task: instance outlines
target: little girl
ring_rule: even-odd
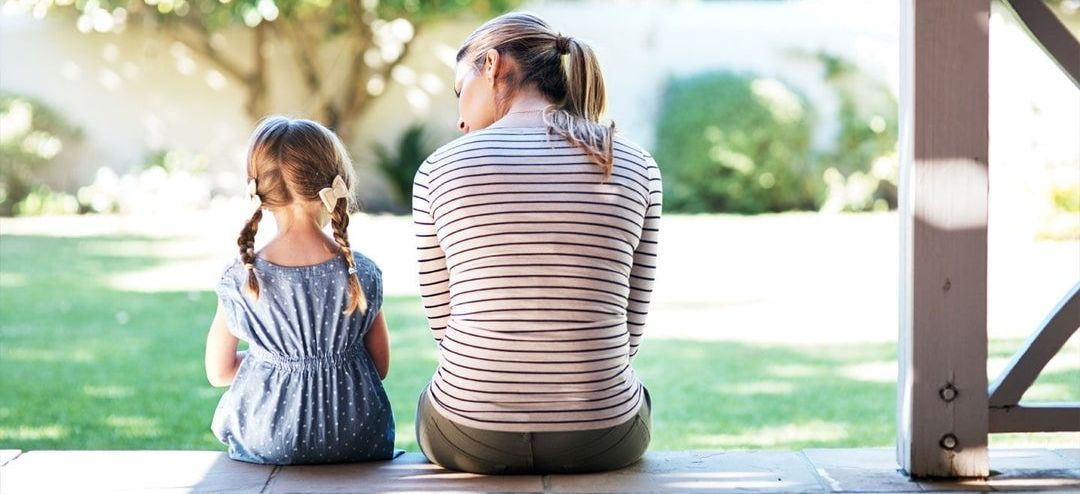
[[[247,462],[273,464],[327,463],[385,459],[394,457],[394,417],[381,381],[387,374],[389,362],[389,332],[380,309],[382,301],[381,271],[371,260],[350,248],[347,233],[352,167],[342,143],[331,131],[312,121],[270,116],[262,121],[252,135],[247,157],[248,192],[254,211],[238,237],[239,257],[227,266],[216,288],[220,302],[207,339],[205,362],[208,379],[213,386],[232,386],[221,398],[212,421],[212,431],[227,446],[230,458]],[[278,228],[276,236],[257,253],[254,249],[254,237],[264,210],[272,212]],[[236,352],[239,339],[249,344],[247,352]],[[322,231],[328,221],[332,225],[333,237]]]

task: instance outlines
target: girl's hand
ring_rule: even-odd
[[[208,333],[205,355],[205,366],[207,377],[211,385],[215,387],[221,387],[230,386],[233,382],[237,371],[246,353],[236,351],[239,341],[229,330],[220,301],[216,313]]]
[[[376,366],[380,379],[385,379],[388,373],[390,361],[390,345],[388,328],[381,310],[376,316],[368,332],[365,337],[365,345]]]

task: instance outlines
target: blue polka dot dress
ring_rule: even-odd
[[[249,345],[249,354],[241,363],[232,386],[221,398],[210,428],[227,447],[231,459],[264,464],[332,463],[387,459],[394,457],[395,427],[390,403],[363,340],[382,304],[381,271],[370,259],[354,251],[357,273],[369,307],[365,313],[342,314],[348,298],[347,263],[340,256],[316,265],[293,267],[281,266],[257,257],[254,262],[261,293],[258,302],[243,293],[247,272],[238,259],[227,266],[216,289],[225,311],[231,332]]]

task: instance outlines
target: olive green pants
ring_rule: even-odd
[[[608,471],[625,467],[638,461],[647,449],[651,436],[651,398],[643,387],[646,399],[637,415],[621,425],[595,430],[526,433],[484,430],[460,425],[445,418],[433,409],[429,401],[427,388],[421,395],[417,409],[416,432],[421,451],[431,462],[451,470],[483,474],[523,474],[580,473]]]

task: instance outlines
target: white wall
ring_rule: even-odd
[[[205,154],[214,170],[237,170],[251,123],[243,111],[244,93],[209,65],[160,36],[131,29],[121,34],[78,34],[72,19],[61,16],[40,21],[22,15],[0,17],[0,88],[35,96],[62,110],[86,132],[85,146],[63,155],[69,175],[59,185],[73,186],[89,179],[96,167],[105,165],[124,170],[139,164],[148,149],[177,148]],[[590,40],[600,54],[610,98],[609,113],[625,134],[647,146],[653,145],[653,122],[660,94],[668,74],[687,74],[721,67],[777,75],[796,84],[821,107],[835,104],[821,82],[817,65],[793,61],[787,52],[796,47],[809,51],[825,48],[880,64],[869,68],[884,75],[895,69],[895,57],[885,55],[895,48],[894,24],[890,15],[868,15],[873,22],[854,22],[854,13],[876,12],[856,2],[843,9],[821,7],[818,2],[726,2],[696,3],[534,2],[523,8],[539,14],[564,33]],[[452,138],[456,112],[451,90],[453,73],[445,58],[481,20],[450,22],[421,33],[406,64],[420,77],[431,73],[443,82],[441,90],[431,91],[394,85],[375,105],[361,126],[360,144],[372,139],[388,141],[413,120],[426,118],[443,139]],[[306,111],[292,56],[281,46],[272,51],[271,93],[275,111],[304,115]],[[235,33],[225,37],[234,58],[245,63],[246,37]],[[323,57],[334,61],[336,47],[327,47]]]
[[[197,65],[189,76],[180,73],[168,42],[161,38],[129,32],[121,35],[81,34],[74,29],[74,21],[63,17],[38,21],[24,16],[0,16],[0,89],[38,98],[59,111],[72,123],[82,129],[84,137],[78,149],[64,151],[55,170],[63,172],[57,185],[71,187],[89,180],[98,167],[107,166],[127,170],[141,163],[146,152],[151,149],[180,148],[205,153],[216,169],[235,157],[236,146],[243,141],[247,124],[242,112],[243,95],[235,86],[228,84],[216,89],[205,81],[212,77],[205,66]]]
[[[60,15],[40,20],[23,15],[0,15],[0,89],[37,98],[56,109],[83,132],[81,143],[64,149],[53,168],[53,185],[70,191],[89,182],[98,168],[106,165],[122,172],[139,167],[150,150],[175,149],[206,156],[209,169],[220,174],[218,182],[228,189],[239,191],[243,185],[236,175],[241,173],[246,140],[254,124],[243,109],[247,98],[242,88],[196,55],[158,33],[128,29],[119,34],[79,33],[74,28],[74,20]],[[444,22],[417,38],[406,64],[413,68],[417,81],[408,87],[402,84],[391,85],[374,104],[359,126],[360,132],[352,148],[359,151],[353,159],[363,164],[370,159],[366,151],[373,140],[391,142],[402,128],[415,121],[429,119],[446,124],[432,131],[438,142],[451,138],[456,105],[452,91],[453,69],[435,55],[452,49],[445,40],[462,39],[472,28]],[[270,107],[277,113],[301,116],[311,115],[292,56],[284,46],[273,46],[270,56]],[[250,63],[242,55],[250,50],[245,33],[232,32],[225,37],[231,57],[245,67]],[[362,173],[370,181],[363,196],[377,202],[384,195],[374,173]],[[340,60],[340,47],[328,46],[322,52],[327,61]],[[442,83],[419,83],[430,72]],[[328,64],[334,76],[344,75],[344,65],[340,71]]]
[[[796,86],[817,106],[821,125],[814,142],[825,146],[835,131],[836,100],[821,80],[821,67],[792,53],[824,51],[850,58],[895,89],[898,63],[897,4],[889,0],[794,0],[790,1],[658,2],[649,1],[529,2],[522,9],[538,14],[563,33],[589,40],[598,52],[609,93],[609,114],[624,134],[648,147],[654,146],[654,120],[667,77],[719,69],[749,71],[779,78]],[[83,145],[62,154],[58,184],[70,188],[85,182],[100,165],[125,170],[140,163],[148,149],[175,148],[205,154],[212,170],[240,172],[244,144],[252,124],[243,112],[244,94],[196,57],[190,59],[160,36],[131,29],[120,35],[80,34],[73,29],[74,20],[62,16],[38,22],[24,15],[0,16],[0,89],[34,95],[66,113],[86,134]],[[1042,197],[1032,191],[1040,187],[1032,163],[1074,164],[1080,154],[1075,138],[1080,132],[1080,95],[1010,19],[995,10],[991,25],[991,154],[996,194],[1032,205]],[[442,23],[420,33],[406,64],[419,80],[428,74],[442,83],[391,85],[360,124],[355,159],[362,164],[368,162],[369,141],[391,142],[407,124],[423,119],[442,142],[455,136],[456,104],[452,91],[452,57],[460,41],[483,20],[476,19]],[[275,111],[303,115],[306,109],[292,55],[277,47],[272,54],[271,92]],[[382,195],[379,177],[365,172],[366,200],[377,202]],[[247,51],[243,36],[233,34],[225,38],[239,59]],[[233,191],[242,188],[235,178],[222,177]],[[327,60],[335,60],[335,46],[322,51]],[[1030,225],[1030,219],[1020,218],[1013,225]]]

